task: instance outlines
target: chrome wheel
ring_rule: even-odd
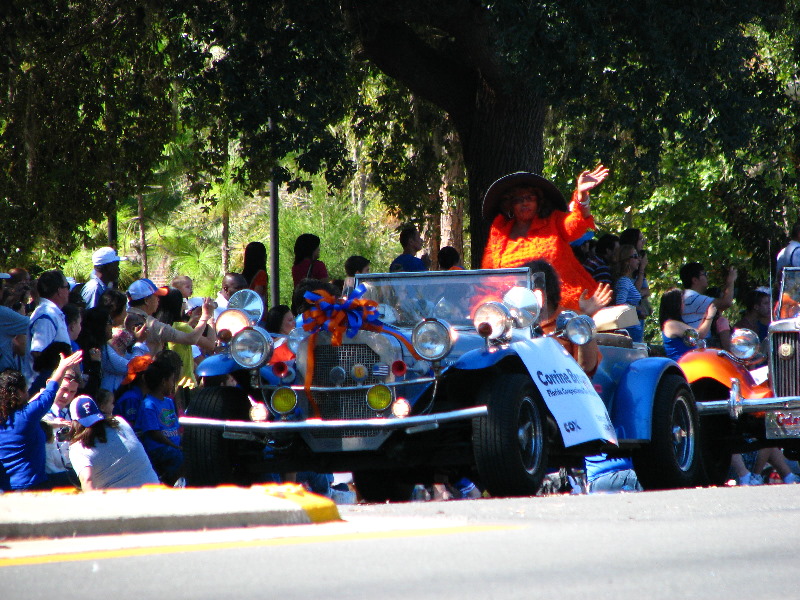
[[[535,402],[532,397],[526,396],[521,399],[518,421],[518,439],[521,462],[526,471],[530,474],[535,473],[540,467],[543,443],[543,436],[541,426],[542,420]]]
[[[695,425],[689,405],[689,399],[682,392],[675,400],[672,413],[672,439],[676,463],[679,469],[685,472],[691,468],[696,458],[695,454],[696,446],[696,434]]]

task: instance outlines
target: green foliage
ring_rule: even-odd
[[[313,233],[321,238],[320,260],[324,262],[332,279],[345,279],[344,262],[351,255],[361,255],[370,260],[372,272],[385,272],[393,259],[402,251],[393,228],[387,222],[388,218],[384,208],[377,202],[369,202],[363,216],[357,213],[346,195],[329,196],[324,191],[324,186],[316,185],[310,194],[298,192],[282,201],[282,210],[279,222],[280,274],[280,295],[283,303],[289,304],[293,287],[291,271],[294,260],[294,242],[301,233]],[[248,241],[258,240],[266,242],[262,237],[251,237]]]
[[[0,17],[0,32],[5,58],[0,65],[0,83],[5,101],[0,105],[0,165],[0,247],[13,251],[17,262],[31,257],[37,243],[46,260],[86,239],[84,224],[103,215],[117,198],[128,194],[144,185],[173,130],[172,91],[173,50],[182,40],[154,6],[138,3],[53,2],[45,0],[10,0]],[[18,227],[22,223],[37,223],[36,228]]]

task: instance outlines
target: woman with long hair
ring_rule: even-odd
[[[189,404],[189,391],[197,386],[194,357],[200,355],[200,351],[196,344],[202,336],[198,336],[193,345],[182,342],[168,342],[166,347],[176,353],[180,358],[182,364],[180,375],[177,381],[177,389],[180,393],[175,398],[176,403],[181,411]],[[166,295],[160,297],[158,309],[154,316],[158,320],[171,326],[175,329],[188,335],[192,335],[199,320],[199,310],[188,323],[183,313],[183,297],[181,292],[175,288],[169,287]]]
[[[684,343],[684,333],[692,328],[682,320],[683,302],[683,291],[677,288],[672,288],[663,294],[660,301],[659,314],[659,321],[665,350],[667,357],[677,361],[682,356],[692,348]],[[696,331],[701,339],[708,335],[717,309],[712,302],[708,307],[706,313]]]
[[[245,248],[242,275],[246,279],[249,289],[255,291],[264,299],[266,298],[268,281],[268,276],[266,271],[267,265],[267,253],[266,248],[262,242],[255,241],[247,244]]]
[[[79,365],[82,358],[82,350],[62,357],[43,390],[32,398],[29,397],[25,377],[17,370],[7,370],[0,374],[0,489],[5,491],[39,489],[49,489],[55,486],[70,485],[68,478],[63,480],[54,477],[48,478],[46,471],[46,436],[40,425],[41,420],[51,408],[65,374]]]
[[[112,335],[112,324],[108,310],[99,306],[85,311],[80,332],[76,340],[79,346],[84,352],[83,369],[88,378],[82,392],[88,395],[95,395],[102,385],[107,373],[110,377],[106,382],[112,385],[112,379],[117,378],[121,381],[127,371],[127,362],[116,354],[108,345]],[[112,368],[111,361],[112,355],[124,364],[115,364]]]
[[[327,281],[329,276],[325,263],[319,260],[321,239],[317,236],[309,233],[303,233],[296,239],[294,247],[294,261],[292,269],[293,284],[296,287],[301,280],[309,278]]]
[[[83,491],[98,489],[139,487],[148,484],[158,484],[159,480],[141,443],[130,425],[122,417],[112,417],[104,415],[91,397],[84,395],[75,398],[70,407],[72,421],[69,453],[70,461],[80,481]]]
[[[632,276],[639,268],[640,256],[633,245],[625,245],[620,247],[618,260],[613,266],[612,273],[614,280],[614,304],[618,305],[627,304],[637,308],[637,314],[642,298],[641,290],[637,286]],[[640,324],[626,328],[631,338],[636,342],[642,342],[644,330],[643,323],[640,319]]]
[[[295,328],[295,318],[289,306],[285,305],[278,305],[269,309],[265,318],[265,329],[271,333],[287,335]]]

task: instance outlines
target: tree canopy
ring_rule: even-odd
[[[370,142],[374,182],[403,213],[412,216],[414,205],[430,210],[445,153],[459,154],[467,173],[473,263],[480,260],[487,225],[480,220],[481,195],[494,178],[518,169],[546,173],[568,192],[576,172],[601,160],[613,168],[613,176],[596,202],[599,220],[614,224],[635,214],[672,234],[694,220],[713,217],[713,226],[765,253],[764,241],[795,217],[797,145],[797,7],[795,3],[703,0],[696,2],[566,0],[562,2],[374,0],[319,1],[309,4],[284,0],[242,0],[157,3],[12,1],[1,17],[0,34],[7,59],[0,68],[7,103],[0,105],[0,200],[0,238],[7,248],[31,248],[31,232],[5,225],[25,219],[42,224],[41,234],[66,246],[77,243],[71,233],[108,210],[111,201],[146,185],[165,145],[178,129],[192,132],[194,158],[185,175],[207,191],[224,179],[232,141],[245,158],[237,178],[244,192],[256,190],[272,177],[293,187],[310,186],[314,173],[324,173],[329,186],[338,187],[354,172],[343,129]],[[381,81],[379,98],[367,98],[376,81]]]

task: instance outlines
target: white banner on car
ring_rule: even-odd
[[[560,343],[552,338],[544,338],[515,340],[512,345],[525,364],[545,403],[558,423],[566,448],[596,439],[618,444],[617,436],[604,404],[594,388],[590,379]]]

